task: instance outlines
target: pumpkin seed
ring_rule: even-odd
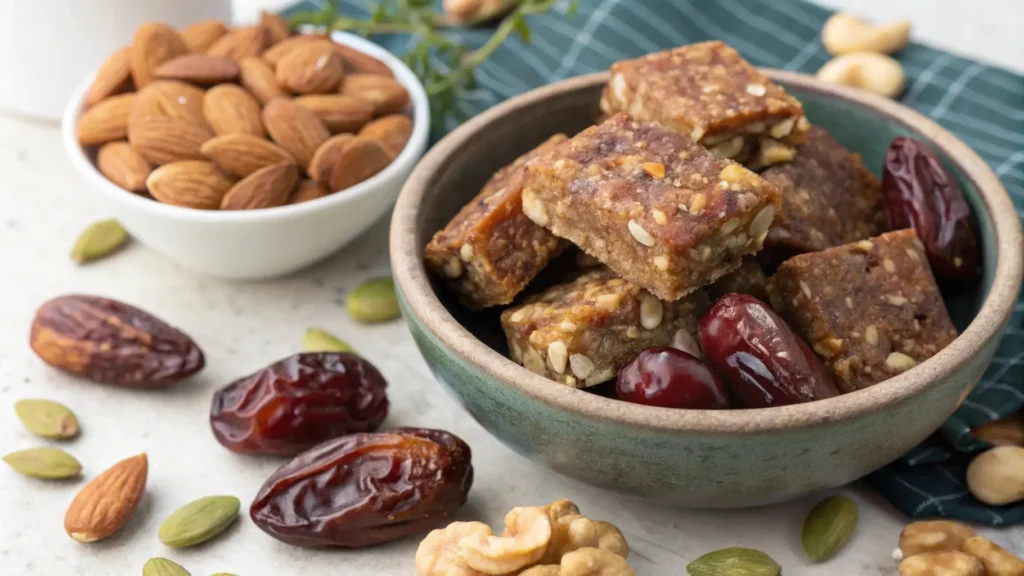
[[[74,457],[59,449],[50,447],[43,447],[13,452],[4,456],[3,461],[16,471],[25,475],[42,479],[65,479],[77,476],[81,470],[81,465]]]
[[[829,559],[841,550],[850,539],[856,527],[858,519],[858,512],[855,502],[844,496],[834,496],[825,499],[816,505],[808,515],[805,521],[802,534],[802,542],[805,552],[810,559],[816,562],[821,562]]]
[[[705,554],[687,565],[686,570],[692,576],[780,576],[781,568],[771,557],[764,553],[753,549],[735,547],[722,549]]]
[[[302,342],[302,349],[306,352],[351,352],[354,350],[346,342],[323,330],[318,328],[308,328],[304,335]]]
[[[159,539],[165,545],[176,548],[189,547],[206,541],[216,536],[234,522],[237,517],[240,506],[240,500],[233,496],[211,496],[196,500],[176,510],[163,523],[159,531]]]
[[[145,563],[142,572],[142,576],[190,576],[190,573],[177,563],[167,559],[166,558],[152,558]]]
[[[79,431],[79,424],[73,412],[65,406],[53,401],[41,399],[27,399],[16,402],[15,409],[17,416],[27,430],[38,436],[53,439],[69,439],[77,435]]]
[[[99,259],[111,254],[123,245],[128,238],[127,233],[117,220],[110,219],[93,223],[80,234],[71,251],[71,259],[80,264]]]
[[[346,307],[349,313],[355,320],[368,323],[388,321],[400,317],[400,312],[393,282],[390,277],[372,279],[356,287],[346,298]]]

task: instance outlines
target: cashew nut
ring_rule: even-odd
[[[567,554],[562,558],[559,566],[546,565],[536,566],[521,573],[520,576],[635,576],[635,572],[621,556],[602,549],[584,547]]]
[[[1024,499],[1024,448],[1016,446],[997,446],[975,457],[967,468],[967,481],[970,492],[978,499],[990,505],[1003,505],[1013,503]]]
[[[905,74],[900,63],[888,56],[872,52],[856,52],[843,55],[833,59],[824,65],[816,74],[818,79],[828,82],[842,84],[867,90],[893,99],[900,94],[904,88]]]
[[[552,535],[552,526],[547,514],[538,507],[521,507],[512,509],[506,516],[505,521],[508,536],[496,536],[491,533],[475,532],[462,539],[458,544],[459,553],[468,566],[485,574],[500,575],[520,570],[538,562],[544,554]]]
[[[900,576],[983,576],[984,572],[982,563],[975,557],[959,551],[944,551],[942,552],[930,552],[909,557],[900,562],[898,569]]]
[[[899,548],[905,558],[924,553],[946,551],[959,551],[967,539],[976,535],[975,531],[969,526],[956,522],[943,520],[913,522],[904,528],[899,537]]]
[[[983,537],[972,537],[964,543],[962,551],[979,559],[984,567],[985,576],[1016,576],[1024,574],[1024,562],[1002,547]]]
[[[877,25],[866,22],[855,16],[845,13],[837,13],[827,20],[822,30],[822,41],[827,51],[834,56],[858,52],[873,52],[885,54],[892,54],[904,48],[909,41],[910,23],[906,20]]]
[[[415,557],[416,572],[418,576],[484,576],[482,573],[470,567],[460,555],[458,547],[460,541],[464,538],[479,534],[487,536],[492,534],[490,527],[480,522],[456,522],[450,524],[445,528],[431,531],[418,547]]]
[[[1019,446],[1024,445],[1024,421],[1019,413],[1008,417],[987,423],[972,430],[972,434],[977,438],[988,442],[996,446],[1003,445],[1014,445]]]

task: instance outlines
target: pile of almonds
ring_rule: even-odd
[[[385,63],[322,35],[292,35],[289,24],[278,16],[265,12],[258,25],[230,29],[219,21],[202,21],[178,31],[160,22],[145,23],[136,30],[132,45],[113,53],[100,68],[84,99],[85,110],[77,123],[77,139],[83,147],[94,148],[97,169],[118,186],[167,204],[200,209],[257,209],[313,200],[360,183],[384,169],[404,148],[412,133],[412,121],[404,114],[410,97]]]

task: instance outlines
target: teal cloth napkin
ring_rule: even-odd
[[[607,69],[612,62],[685,44],[712,39],[724,40],[755,65],[813,73],[830,58],[819,42],[819,31],[831,11],[800,0],[582,0],[576,15],[569,19],[563,11],[531,18],[532,37],[529,45],[512,38],[478,69],[478,86],[457,104],[467,118],[517,94],[563,78]],[[970,456],[989,446],[970,434],[970,429],[1015,412],[1024,404],[1024,300],[1017,305],[993,363],[978,386],[936,435],[894,463],[868,477],[867,481],[896,507],[911,517],[946,517],[1003,526],[1024,521],[1024,504],[1002,507],[986,506],[969,495],[965,483],[965,468]],[[900,101],[942,124],[979,153],[999,176],[1012,197],[1019,214],[1024,212],[1024,76],[915,43],[897,55],[907,74],[907,88]],[[367,16],[367,1],[339,0],[334,3],[343,14]],[[400,56],[410,47],[408,37],[388,36],[374,39]],[[469,30],[452,33],[469,46],[478,46],[489,37],[489,31]],[[316,10],[323,4],[305,1],[285,11]]]

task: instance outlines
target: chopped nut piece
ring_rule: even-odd
[[[887,272],[894,273],[896,272],[896,266],[894,262],[889,258],[885,258],[882,262],[883,267]]]
[[[873,324],[866,327],[864,331],[864,339],[866,343],[873,346],[878,344],[878,335],[877,328]]]
[[[644,245],[650,247],[655,245],[655,240],[645,229],[633,220],[628,220],[628,226],[629,230],[634,239]]]
[[[547,351],[549,361],[552,368],[556,373],[560,374],[564,373],[568,356],[566,344],[562,341],[558,340],[549,344]]]
[[[645,171],[654,178],[661,179],[665,177],[665,167],[663,164],[656,162],[645,162],[641,165]]]
[[[664,311],[664,307],[661,301],[652,295],[642,297],[640,305],[640,313],[641,325],[648,330],[652,330],[658,327],[662,321]]]
[[[573,354],[569,359],[570,364],[573,374],[578,378],[585,379],[592,374],[595,368],[595,363],[582,354]]]

